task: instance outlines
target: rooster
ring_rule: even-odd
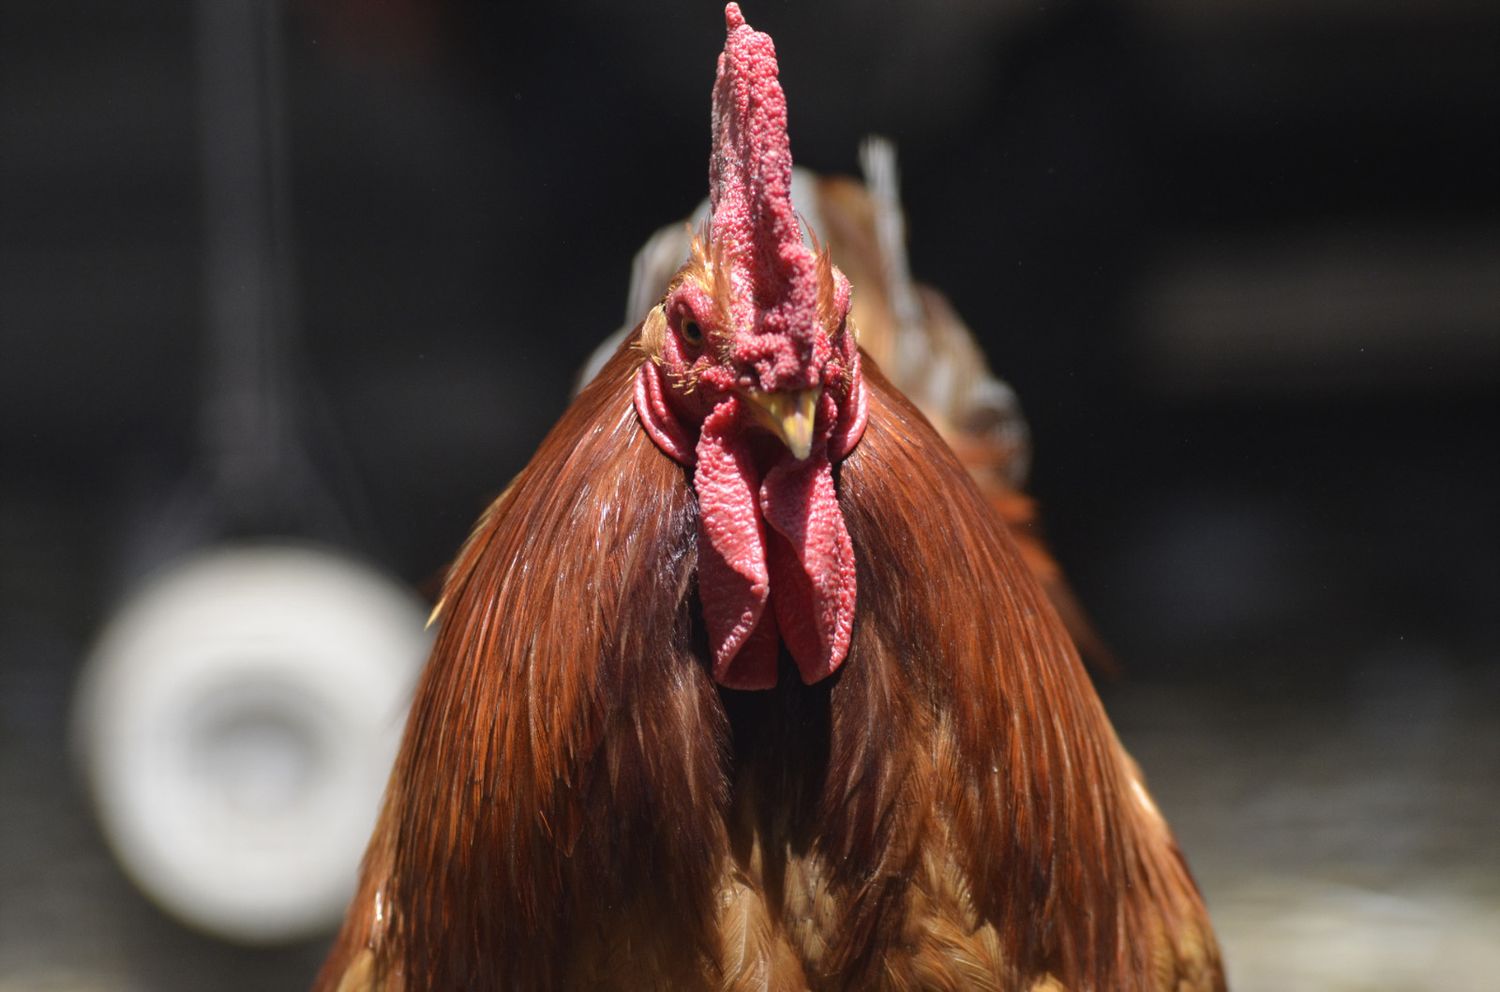
[[[823,247],[806,245],[790,199],[791,160],[774,47],[731,2],[713,95],[710,222],[660,300],[548,434],[534,458],[483,516],[451,569],[438,608],[441,624],[346,922],[317,981],[317,990],[597,989],[1204,990],[1224,987],[1217,949],[1201,899],[1169,832],[1108,722],[1060,620],[973,480],[930,424],[859,351],[849,316],[853,287]]]

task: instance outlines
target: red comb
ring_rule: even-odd
[[[713,92],[713,152],[710,165],[711,238],[734,268],[736,282],[747,279],[760,319],[755,330],[801,337],[816,328],[816,259],[804,244],[790,195],[792,167],[785,96],[778,81],[778,68],[773,39],[747,25],[737,3],[729,3],[725,10],[727,36]],[[735,317],[755,321],[753,316],[742,311]]]

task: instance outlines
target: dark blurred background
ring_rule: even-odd
[[[1055,550],[1127,673],[1104,697],[1198,870],[1239,989],[1487,987],[1500,965],[1500,735],[1500,458],[1500,6],[1475,0],[1136,0],[1036,3],[751,3],[746,17],[776,38],[799,165],[856,174],[859,139],[880,132],[898,143],[914,274],[946,291],[1020,397],[1034,432],[1034,485]],[[253,522],[356,551],[417,588],[430,580],[566,405],[574,368],[621,321],[632,253],[655,228],[689,212],[706,191],[709,90],[723,31],[721,5],[287,0],[279,17],[285,397],[335,514],[268,503]],[[323,944],[243,950],[188,931],[150,907],[109,860],[66,743],[70,695],[92,638],[130,584],[194,536],[172,518],[203,466],[205,406],[212,406],[200,12],[192,3],[7,0],[0,31],[0,989],[293,989],[309,982]]]

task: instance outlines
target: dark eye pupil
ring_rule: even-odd
[[[682,322],[682,333],[685,339],[692,343],[696,343],[701,341],[702,335],[701,328],[695,320],[689,319]]]

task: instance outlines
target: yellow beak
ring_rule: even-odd
[[[745,394],[749,407],[757,422],[779,438],[798,461],[804,459],[810,454],[817,408],[821,393],[821,386],[790,393],[769,393],[752,391]]]

